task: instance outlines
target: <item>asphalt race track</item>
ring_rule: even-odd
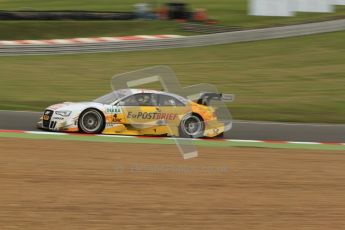
[[[311,142],[345,142],[345,125],[335,124],[314,124],[292,123],[268,122],[244,121],[234,121],[232,129],[225,136],[232,139],[257,140],[271,140]],[[40,112],[27,112],[5,111],[0,111],[0,129],[17,130],[37,131],[36,124],[40,115]]]

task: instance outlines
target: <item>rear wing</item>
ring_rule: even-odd
[[[204,92],[206,93],[201,93],[199,97],[196,101],[196,103],[207,106],[211,104],[209,103],[213,100],[218,101],[230,102],[233,102],[235,98],[234,94],[230,94],[216,93]]]

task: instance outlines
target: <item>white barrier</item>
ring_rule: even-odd
[[[345,5],[345,0],[332,0],[332,4],[337,5]]]
[[[293,9],[291,6],[290,0],[250,0],[249,7],[249,13],[250,15],[259,16],[293,16],[294,14]]]
[[[249,15],[260,16],[294,16],[295,12],[316,12],[327,13],[335,11],[335,5],[345,5],[345,0],[250,0],[248,5],[249,9]]]
[[[295,2],[293,3],[292,3],[295,7],[295,11],[304,12],[319,12],[323,13],[332,12],[334,11],[334,8],[332,0],[291,0]]]

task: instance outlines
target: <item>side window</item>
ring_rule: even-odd
[[[118,105],[125,106],[156,106],[158,103],[157,96],[156,94],[144,93],[140,93],[128,97],[119,102]]]
[[[184,106],[184,104],[175,98],[167,95],[160,95],[159,98],[159,105],[162,106]]]

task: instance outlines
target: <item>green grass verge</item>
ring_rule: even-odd
[[[209,17],[220,21],[224,24],[234,25],[251,26],[260,25],[277,24],[289,22],[294,22],[304,20],[311,20],[327,18],[332,15],[339,16],[345,16],[345,6],[337,6],[335,13],[300,13],[295,17],[288,18],[286,17],[255,17],[247,15],[248,4],[248,0],[184,0],[183,2],[189,3],[191,9],[200,8],[208,9]],[[156,0],[148,0],[144,1],[140,0],[100,0],[96,1],[92,0],[48,0],[0,0],[0,9],[5,10],[86,10],[109,11],[133,11],[133,4],[145,2],[152,4],[152,6],[158,6],[170,1]]]
[[[168,21],[0,21],[0,40],[14,40],[37,39],[75,38],[78,37],[116,36],[137,35],[171,34],[187,35],[191,35],[192,33],[179,30],[176,22]]]
[[[110,80],[113,75],[156,65],[169,65],[176,73],[183,86],[206,82],[216,85],[221,92],[233,93],[237,95],[235,103],[231,104],[230,108],[235,119],[308,122],[345,123],[345,80],[344,76],[345,70],[345,49],[344,42],[345,32],[338,32],[318,35],[244,43],[204,47],[135,52],[71,55],[6,57],[0,57],[0,109],[21,110],[41,110],[52,103],[64,101],[80,101],[91,100],[105,93],[111,89]]]
[[[101,142],[120,143],[143,144],[161,144],[165,145],[167,144],[171,145],[176,143],[173,139],[149,138],[132,138],[117,136],[99,136],[77,135],[63,135],[41,134],[17,133],[0,133],[0,138],[24,138],[29,139],[52,140],[82,141],[93,142]],[[345,151],[345,145],[317,144],[295,144],[273,143],[268,143],[248,142],[228,141],[206,140],[191,140],[191,142],[187,142],[184,144],[193,144],[197,146],[204,147],[243,147],[266,148],[289,149],[298,149],[321,150],[336,150]]]
[[[37,21],[33,22],[19,21],[0,21],[0,40],[6,39],[10,40],[19,39],[38,39],[61,38],[96,36],[112,36],[136,34],[170,33],[181,34],[186,34],[178,29],[177,23],[172,22],[169,23],[161,21],[151,22],[146,21],[124,22],[117,21],[111,22],[99,22],[62,21],[58,22],[46,21]],[[244,27],[244,28],[292,24],[311,21],[326,20],[341,17],[345,17],[345,6],[337,6],[335,13],[297,13],[295,17],[260,17],[247,15],[247,0],[187,0],[192,9],[199,8],[204,8],[208,10],[210,19],[218,20],[220,24]],[[62,0],[0,0],[0,10],[86,10],[109,11],[133,11],[133,4],[144,1],[138,0],[115,1],[111,0],[76,0],[72,1]],[[152,1],[146,1],[154,5],[160,5],[166,1],[150,0]]]

